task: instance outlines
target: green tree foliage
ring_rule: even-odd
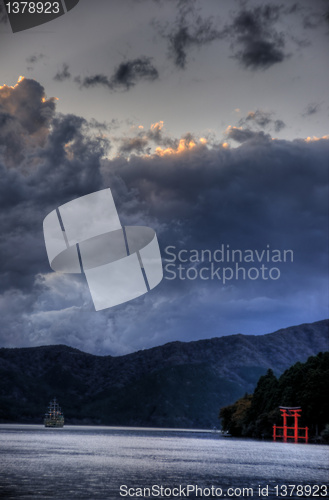
[[[252,395],[246,393],[245,396],[236,401],[233,405],[231,405],[221,408],[220,413],[220,417],[222,421],[222,429],[227,432],[234,436],[242,436],[245,426],[245,421],[248,411],[250,408],[252,399]]]
[[[308,426],[312,434],[318,435],[325,428],[325,424],[329,422],[329,352],[324,353],[319,353],[318,356],[310,357],[305,364],[298,363],[294,365],[281,376],[279,380],[279,389],[282,394],[283,401],[281,405],[302,406],[302,424]]]
[[[260,414],[267,413],[277,406],[279,397],[278,390],[278,381],[271,369],[269,369],[265,375],[260,377],[256,387],[253,395],[252,402],[249,414],[249,419],[256,419]]]
[[[311,357],[304,363],[297,363],[287,370],[277,379],[271,369],[259,379],[253,395],[247,395],[231,405],[221,409],[219,417],[222,421],[222,429],[235,436],[245,436],[271,438],[273,424],[282,425],[282,419],[278,406],[302,406],[302,418],[299,423],[300,426],[308,426],[311,437],[317,437],[321,434],[323,440],[327,439],[329,418],[329,351]]]

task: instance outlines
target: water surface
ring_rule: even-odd
[[[94,500],[103,499],[136,498],[138,493],[146,493],[138,498],[187,498],[183,495],[195,498],[195,491],[187,490],[187,486],[199,488],[197,498],[219,498],[220,493],[227,498],[280,498],[324,498],[325,490],[300,489],[285,493],[284,489],[274,490],[275,485],[320,485],[328,483],[328,468],[329,446],[260,441],[225,438],[211,432],[156,429],[145,429],[81,426],[66,426],[62,429],[50,429],[35,425],[0,425],[0,449],[1,455],[0,496],[7,499],[60,500],[83,499]],[[258,489],[268,487],[268,496],[262,495]],[[149,488],[151,493],[155,493],[149,497],[148,490],[143,491],[136,488]],[[235,492],[227,488],[238,488]]]

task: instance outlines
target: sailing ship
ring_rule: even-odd
[[[45,413],[44,422],[45,427],[55,427],[59,428],[64,426],[64,416],[62,411],[55,397],[49,404],[47,412]]]

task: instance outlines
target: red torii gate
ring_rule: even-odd
[[[305,440],[305,443],[308,443],[308,427],[298,427],[298,419],[301,415],[302,410],[301,407],[285,407],[279,406],[283,419],[283,426],[279,426],[273,425],[273,440],[275,441],[279,438],[284,440],[282,441],[287,443],[288,439],[293,439],[295,443],[298,443],[299,439]],[[294,426],[287,426],[287,418],[294,418]],[[277,429],[283,429],[283,434],[277,434]],[[294,430],[292,435],[288,433],[288,430]],[[302,435],[298,432],[304,430],[306,432]]]

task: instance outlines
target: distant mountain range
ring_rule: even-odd
[[[260,376],[270,368],[278,375],[298,361],[306,361],[308,357],[329,350],[329,320],[289,327],[270,334],[254,336],[240,334],[185,343],[177,341],[153,348],[118,357],[92,355],[64,345],[29,348],[0,348],[0,422],[41,423],[49,400],[56,396],[64,412],[67,423],[192,428],[211,428],[219,425],[218,414],[221,407],[230,404],[247,392],[252,392]]]

